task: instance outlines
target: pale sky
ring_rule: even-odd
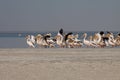
[[[66,31],[98,31],[102,30],[113,31],[120,31],[120,0],[0,0],[0,31],[57,31],[61,28],[62,28]]]

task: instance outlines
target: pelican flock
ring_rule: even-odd
[[[73,48],[88,47],[99,48],[112,47],[116,47],[120,46],[120,33],[116,34],[114,34],[111,32],[106,32],[102,31],[95,33],[92,35],[88,36],[88,35],[89,34],[85,33],[81,36],[81,40],[79,34],[74,34],[71,32],[66,33],[62,30],[64,29],[60,29],[56,35],[57,36],[52,36],[52,34],[51,33],[43,34],[38,34],[34,36],[35,35],[27,35],[26,38],[26,43],[27,43],[29,47],[36,48],[36,47],[45,48],[56,48],[54,47],[61,48]]]

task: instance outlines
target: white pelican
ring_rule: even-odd
[[[93,39],[94,43],[98,45],[98,47],[104,48],[105,47],[107,43],[105,42],[103,38],[104,38],[104,32],[99,32],[101,33],[95,33],[95,36],[94,34]],[[105,43],[106,43],[106,44],[105,45]]]
[[[70,32],[66,34],[64,39],[65,41],[65,43],[66,47],[71,48],[75,47],[73,46],[74,42],[73,37],[74,39],[74,37],[72,32]]]
[[[39,47],[42,47],[43,36],[40,34],[39,33],[36,37],[36,42],[38,46],[39,44]]]
[[[120,33],[118,34],[117,35],[115,39],[116,43],[116,46],[120,46]]]
[[[30,38],[31,36],[31,40],[34,45],[36,41],[35,40],[35,36],[31,35]]]
[[[111,47],[115,46],[113,33],[109,32],[108,31],[106,35],[105,33],[105,37],[104,35],[103,40],[106,46],[113,46]]]
[[[64,37],[63,33],[63,29],[61,29],[57,32],[59,33],[55,36],[56,42],[56,44],[60,47],[64,47],[65,44],[63,43]]]
[[[78,39],[79,35],[78,34],[74,35],[73,34],[72,32],[71,32],[66,35],[68,36],[65,36],[65,40],[66,40],[67,47],[72,48],[77,48],[82,46],[83,45],[82,41]]]
[[[83,44],[81,40],[77,38],[79,38],[79,35],[77,34],[75,35],[74,36],[74,43],[75,47],[79,47],[83,46]]]
[[[51,37],[51,33],[49,33],[44,35],[38,34],[36,37],[36,42],[39,46],[40,47],[46,47],[44,48],[50,47],[54,47],[54,42],[52,38]]]
[[[116,45],[112,38],[113,37],[109,37],[108,44],[109,42],[109,46],[110,45],[113,47]]]
[[[105,35],[103,31],[102,30],[99,34],[101,35],[101,39],[100,46],[102,47],[109,46],[109,41],[108,43],[109,37],[108,39],[108,34]]]
[[[98,47],[96,44],[88,40],[86,40],[87,34],[88,33],[84,33],[83,35],[84,39],[83,37],[83,42],[87,47],[90,46],[94,47]]]
[[[47,38],[49,38],[51,36],[47,34],[45,35],[38,34],[36,37],[36,43],[41,47],[48,47]]]
[[[109,40],[108,41],[109,45],[113,46],[112,47],[116,46],[116,40],[114,38],[113,33],[108,32],[108,34],[107,32]]]
[[[27,43],[29,46],[35,48],[35,47],[30,35],[27,35],[26,37]]]
[[[101,35],[99,33],[95,33],[95,35],[93,37],[93,41],[97,44],[99,44],[102,39]]]
[[[51,48],[55,47],[55,42],[52,38],[48,38],[47,41],[49,47]]]
[[[51,47],[55,47],[54,43],[55,45],[55,43],[52,37],[51,38],[51,33],[48,34],[47,33],[44,37],[45,42],[46,40],[47,46],[51,48]]]

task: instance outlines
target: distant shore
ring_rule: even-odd
[[[73,49],[71,48],[46,48],[48,49],[42,48],[43,49],[39,48],[35,49],[31,48],[10,48],[12,49],[6,48],[0,48],[0,80],[120,80],[120,49],[118,48],[77,48]]]

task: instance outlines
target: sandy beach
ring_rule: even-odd
[[[37,48],[37,49],[28,48],[24,49],[20,48],[13,48],[9,49],[0,49],[0,80],[120,80],[120,49],[118,48],[103,48],[105,49],[97,48],[83,48],[69,49],[65,48],[63,49],[57,48],[41,49]]]

